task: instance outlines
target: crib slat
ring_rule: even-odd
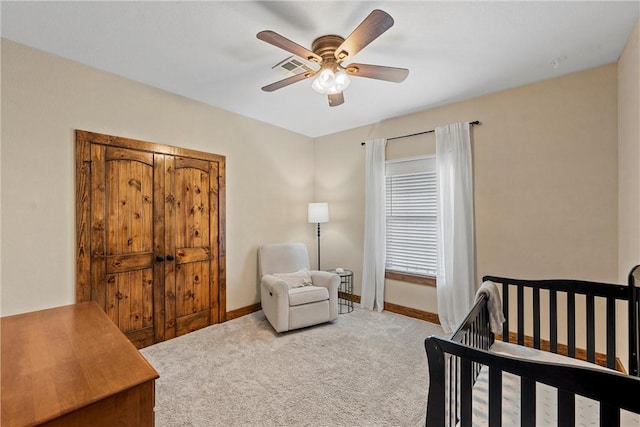
[[[504,342],[509,342],[509,317],[510,319],[509,312],[509,287],[507,283],[503,283],[502,289],[503,301],[502,303],[503,307],[503,311],[505,319],[503,326],[502,338]]]
[[[595,297],[592,295],[586,295],[586,321],[587,343],[587,361],[595,364]]]
[[[455,357],[455,363],[454,382],[455,380],[453,410],[455,423],[456,425],[460,417],[460,379],[461,357]]]
[[[630,303],[628,308],[629,330],[629,371],[632,376],[640,376],[640,341],[640,293],[637,282],[640,280],[640,265],[633,267],[628,276],[628,285],[629,299]]]
[[[540,349],[540,288],[533,288],[533,312],[534,320],[533,318],[534,326],[534,348]]]
[[[557,290],[550,290],[550,352],[557,353],[557,298]]]
[[[536,423],[536,396],[535,381],[522,377],[521,378],[521,406],[522,410],[521,415],[521,426],[526,427],[535,427]]]
[[[558,407],[558,426],[575,426],[575,394],[559,389],[557,393]]]
[[[518,336],[517,340],[519,345],[524,345],[524,320],[525,316],[524,311],[524,290],[523,286],[517,286],[517,301],[518,331]]]
[[[607,297],[606,316],[606,326],[607,334],[606,332],[607,354],[607,367],[614,370],[616,366],[616,324],[615,319],[616,311],[615,307],[616,301],[613,297]]]
[[[567,293],[567,313],[568,335],[568,356],[574,358],[576,353],[575,337],[575,293]]]
[[[460,427],[471,427],[472,423],[472,385],[473,387],[472,378],[472,365],[470,359],[463,358],[461,359],[460,386]]]
[[[600,403],[600,427],[619,426],[620,424],[620,410],[610,405]]]
[[[502,426],[502,371],[494,367],[490,367],[489,372],[489,426]]]
[[[456,415],[457,415],[454,411],[454,407],[453,405],[455,393],[457,389],[456,383],[454,382],[454,378],[455,362],[458,357],[450,356],[448,363],[449,363],[448,376],[448,400],[447,398],[448,407],[447,418],[448,422],[447,426],[454,426],[457,422]],[[457,403],[457,397],[455,401]]]
[[[492,344],[492,335],[493,335],[489,325],[488,311],[486,309],[484,312],[484,337],[485,341],[483,349],[488,349]]]

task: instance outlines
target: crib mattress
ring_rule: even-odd
[[[587,362],[543,351],[502,342],[495,342],[490,351],[510,356],[522,358],[529,360],[585,366],[590,368],[607,369]],[[520,400],[520,378],[512,374],[503,372],[503,383],[502,422],[504,426],[520,426],[521,413]],[[547,385],[536,383],[536,426],[557,426],[557,389]],[[477,426],[488,426],[488,384],[489,370],[485,365],[481,370],[473,389],[473,414],[472,425]],[[575,417],[576,426],[599,426],[599,402],[580,396],[576,396],[575,400],[576,404]],[[640,426],[640,415],[623,410],[620,411],[621,426]]]

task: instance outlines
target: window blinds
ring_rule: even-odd
[[[387,167],[386,186],[386,218],[387,224],[386,239],[386,269],[402,273],[429,276],[436,276],[437,263],[437,193],[435,168],[430,167],[435,159],[427,159],[426,165],[423,159],[418,159]],[[403,171],[412,171],[404,174]]]

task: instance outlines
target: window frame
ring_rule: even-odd
[[[420,161],[426,161],[428,164],[428,168],[425,172],[436,173],[435,162],[435,155],[423,155],[421,156],[407,157],[389,160],[385,161],[385,201],[386,199],[387,177],[390,176],[422,172],[422,170],[417,170],[414,168],[410,167],[405,171],[401,173],[397,173],[398,169],[403,169],[396,166],[390,166],[388,165],[410,162],[416,164]],[[425,275],[417,273],[393,270],[388,270],[385,264],[385,278],[410,283],[436,287],[436,275]],[[388,175],[390,169],[396,171],[396,173],[392,173]]]

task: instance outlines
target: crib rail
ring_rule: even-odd
[[[430,383],[445,384],[445,358],[452,358],[459,361],[459,410],[456,417],[448,417],[444,405],[445,387],[430,387],[426,425],[430,427],[459,425],[463,427],[472,425],[473,400],[472,395],[474,364],[489,366],[488,407],[488,419],[491,426],[502,426],[501,412],[502,400],[502,373],[507,372],[520,377],[521,385],[520,401],[522,410],[521,414],[522,426],[535,425],[536,416],[535,387],[536,383],[546,384],[557,389],[558,425],[575,425],[575,396],[580,395],[600,402],[600,426],[620,426],[620,409],[640,414],[640,378],[600,369],[524,360],[471,347],[455,341],[433,336],[424,341],[429,360],[430,374]]]
[[[596,363],[601,362],[596,359],[596,302],[603,299],[606,309],[605,360],[602,364],[611,369],[616,369],[616,326],[617,312],[616,301],[627,301],[628,311],[629,345],[628,363],[631,375],[638,376],[638,317],[637,290],[630,277],[629,285],[622,285],[574,280],[524,280],[485,275],[483,279],[502,285],[503,310],[506,320],[503,326],[502,341],[525,345],[528,338],[525,334],[525,323],[533,327],[532,347]],[[577,352],[576,339],[577,295],[584,295],[585,313],[586,353]],[[541,298],[542,294],[547,294],[549,307],[548,329],[548,340],[542,340],[541,321]],[[566,312],[567,343],[558,342],[559,312]],[[511,292],[516,292],[517,302],[513,311],[509,304]],[[517,331],[510,333],[513,319],[515,319]],[[561,294],[566,302],[564,308],[559,302]],[[524,310],[529,305],[533,310]],[[524,291],[529,288],[530,294]]]
[[[476,362],[462,363],[462,359],[450,354],[444,353],[436,343],[435,337],[428,337],[425,342],[429,365],[430,381],[427,411],[427,427],[455,426],[460,418],[465,418],[471,417],[469,401],[471,387],[477,377],[482,365]],[[486,295],[481,295],[463,321],[449,339],[462,345],[484,350],[488,350],[494,341],[494,334],[490,331]],[[468,384],[472,385],[463,387]]]

